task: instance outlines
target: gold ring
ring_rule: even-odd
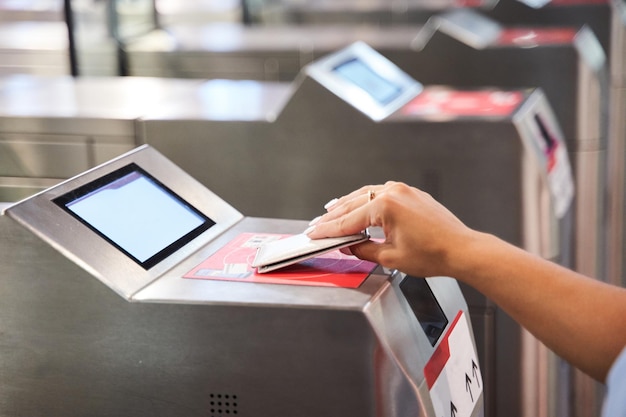
[[[375,191],[371,190],[368,190],[368,202],[373,200],[375,197],[376,196]]]

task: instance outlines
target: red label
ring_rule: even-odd
[[[431,389],[434,384],[443,370],[450,357],[450,352],[449,348],[448,339],[446,338],[442,340],[438,347],[433,354],[424,369],[424,373],[428,388]]]
[[[184,278],[195,279],[220,280],[261,283],[352,288],[358,288],[376,266],[374,263],[360,260],[353,256],[346,255],[337,250],[279,270],[262,274],[258,274],[251,264],[255,256],[258,245],[268,239],[274,239],[289,236],[257,233],[242,233],[185,275]]]
[[[431,389],[437,379],[443,370],[450,357],[449,337],[462,315],[462,311],[459,311],[448,331],[429,360],[424,369],[424,373],[428,388]]]
[[[403,108],[402,113],[406,115],[418,115],[442,117],[465,116],[507,116],[512,114],[522,102],[524,95],[518,91],[509,92],[497,90],[459,91],[432,87],[426,89]]]
[[[571,44],[574,40],[578,30],[571,28],[509,28],[502,31],[497,42],[498,45],[517,45],[525,47],[540,45],[563,44]]]

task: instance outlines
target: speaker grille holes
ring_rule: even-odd
[[[229,394],[222,394],[213,393],[209,394],[210,402],[210,417],[215,417],[232,416],[238,414],[238,399],[237,395]]]

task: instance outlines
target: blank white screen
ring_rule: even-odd
[[[70,210],[116,244],[141,262],[143,262],[204,223],[204,219],[153,181],[138,172],[132,172],[127,175],[90,193],[66,206]]]

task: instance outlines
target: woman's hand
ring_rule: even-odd
[[[357,233],[369,227],[381,227],[385,237],[384,242],[369,241],[350,247],[351,252],[359,258],[375,262],[389,268],[398,269],[410,275],[421,276],[454,275],[457,268],[462,268],[454,254],[472,241],[477,233],[468,228],[454,215],[425,192],[399,182],[389,182],[383,185],[366,186],[326,205],[328,213],[314,220],[311,227],[306,232],[310,238],[333,237]]]

